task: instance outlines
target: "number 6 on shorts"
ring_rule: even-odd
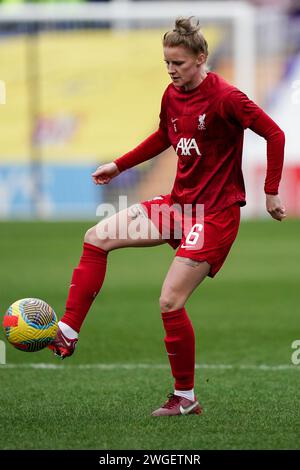
[[[181,245],[182,248],[186,248],[194,246],[197,244],[201,231],[202,233],[203,228],[203,224],[196,223],[198,224],[194,224],[192,228],[188,234],[186,238],[185,242],[186,243]]]

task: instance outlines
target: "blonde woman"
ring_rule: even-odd
[[[244,131],[247,127],[267,140],[267,171],[265,183],[266,209],[273,218],[280,221],[285,217],[285,210],[278,195],[278,189],[282,171],[284,150],[284,134],[274,121],[242,92],[215,73],[207,71],[208,46],[197,22],[192,18],[177,18],[173,29],[163,36],[163,48],[164,58],[171,81],[162,98],[159,128],[137,147],[109,164],[102,165],[92,174],[95,184],[107,184],[122,172],[156,156],[172,145],[178,157],[176,178],[171,193],[167,195],[159,195],[152,200],[138,203],[89,229],[85,235],[83,252],[78,267],[74,270],[65,312],[60,322],[57,336],[50,347],[61,358],[69,356],[74,352],[79,332],[86,315],[104,280],[108,253],[112,250],[124,247],[153,246],[168,243],[177,250],[163,284],[160,299],[160,307],[165,334],[165,345],[175,383],[173,392],[169,394],[166,402],[153,412],[151,416],[170,416],[186,414],[202,414],[202,409],[194,393],[195,351],[195,339],[193,327],[185,309],[186,302],[191,294],[207,276],[214,277],[223,265],[238,232],[240,217],[240,207],[246,205],[244,184],[241,166]],[[133,220],[138,222],[143,236],[139,238],[133,237],[129,226]],[[183,223],[183,209],[189,205],[188,224]],[[123,232],[127,230],[127,237],[114,236],[116,229]],[[169,218],[160,217],[160,213],[169,213]],[[178,224],[183,231],[178,236]],[[165,235],[166,224],[170,233]]]

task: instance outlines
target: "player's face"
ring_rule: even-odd
[[[182,87],[187,90],[195,88],[203,79],[203,67],[201,67],[205,62],[206,58],[204,54],[202,53],[197,56],[182,46],[177,46],[175,47],[164,47],[164,59],[167,66],[168,72],[173,82],[176,87]]]

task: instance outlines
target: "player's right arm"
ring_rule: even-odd
[[[165,150],[170,147],[170,143],[167,134],[160,128],[151,135],[135,148],[113,162],[117,165],[120,172],[124,171],[137,165],[141,163],[151,159],[158,155]]]
[[[171,144],[168,137],[166,105],[166,92],[165,92],[162,99],[161,107],[159,128],[134,149],[110,163],[99,166],[92,176],[96,184],[105,184],[109,183],[111,179],[118,175],[119,173],[155,157],[165,150],[170,147]]]

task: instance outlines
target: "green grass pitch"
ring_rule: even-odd
[[[63,362],[53,357],[48,349],[35,353],[23,353],[7,344],[7,365],[0,365],[1,396],[0,401],[0,449],[299,449],[300,422],[299,411],[300,366],[291,365],[292,341],[300,339],[299,316],[299,274],[300,258],[299,241],[300,221],[288,220],[281,223],[270,220],[258,222],[243,222],[237,240],[220,274],[213,280],[207,279],[188,302],[187,309],[195,327],[197,352],[196,391],[205,411],[203,415],[168,418],[152,418],[149,413],[165,400],[173,385],[163,341],[164,336],[158,301],[161,285],[174,253],[168,246],[144,249],[123,249],[110,254],[106,282],[85,323],[75,355]],[[89,223],[25,223],[0,223],[1,268],[0,273],[0,309],[1,315],[14,300],[24,297],[39,297],[51,304],[60,317],[63,310],[72,269],[76,265],[81,252],[82,237]]]

